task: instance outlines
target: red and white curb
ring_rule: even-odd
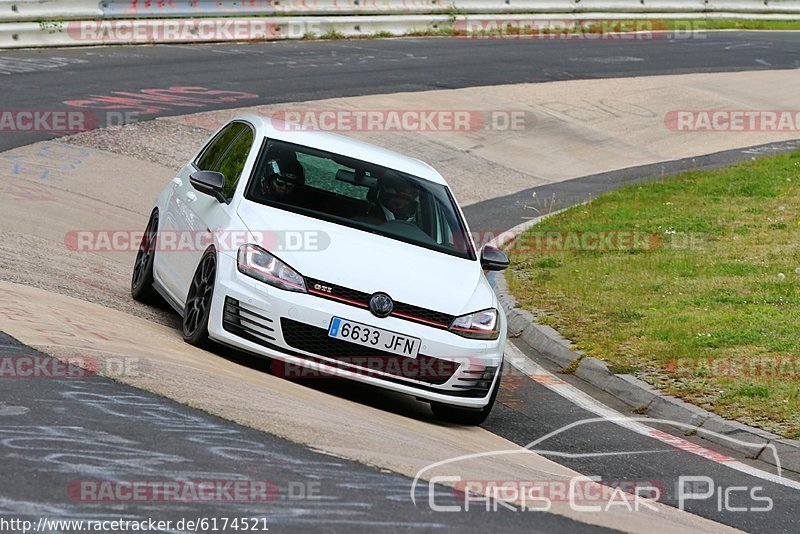
[[[675,448],[695,455],[757,478],[795,489],[800,491],[800,483],[780,475],[781,469],[777,466],[778,474],[773,474],[751,466],[725,455],[701,446],[684,439],[648,426],[643,421],[671,426],[707,434],[713,434],[740,445],[761,448],[763,445],[756,445],[689,425],[668,420],[627,416],[614,410],[572,385],[559,378],[528,358],[512,343],[508,343],[506,349],[506,359],[512,366],[540,384],[581,408],[599,417],[575,422],[538,439],[524,448],[529,448],[535,444],[541,443],[557,434],[582,425],[603,422],[609,422],[631,431],[651,438]],[[766,446],[773,449],[773,453],[778,456],[772,444]],[[597,456],[596,452],[587,456]]]

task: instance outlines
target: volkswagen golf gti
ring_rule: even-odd
[[[505,316],[485,275],[508,267],[507,255],[489,245],[477,250],[462,213],[443,177],[426,163],[362,142],[326,132],[293,130],[268,118],[249,115],[236,118],[221,128],[164,189],[155,202],[136,257],[131,284],[132,298],[147,303],[163,297],[182,317],[184,340],[198,346],[211,341],[272,359],[272,372],[289,377],[324,376],[343,377],[427,400],[437,418],[462,424],[481,424],[489,414],[499,388],[507,328]]]

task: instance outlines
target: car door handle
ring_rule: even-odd
[[[182,186],[183,184],[182,180],[178,177],[176,177],[172,179],[172,182],[173,188],[177,188]]]
[[[186,199],[187,203],[189,202],[193,202],[197,200],[197,197],[195,193],[190,191],[186,193]]]

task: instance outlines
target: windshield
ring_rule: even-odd
[[[269,140],[262,148],[255,170],[244,196],[249,200],[378,234],[412,244],[469,259],[475,259],[466,230],[447,187],[401,172],[347,157],[315,149],[273,140]]]

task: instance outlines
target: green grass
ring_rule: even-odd
[[[337,40],[344,39],[345,35],[337,30],[331,29],[326,32],[320,36],[321,39],[330,40]]]
[[[705,29],[728,29],[751,30],[796,30],[800,29],[800,20],[745,20],[723,19],[711,20],[705,21]]]
[[[366,34],[351,36],[347,36],[343,33],[337,30],[330,30],[322,34],[318,34],[314,32],[307,32],[302,35],[302,40],[359,40],[378,39],[402,37],[437,37],[452,36],[458,34],[450,27],[442,27],[440,28],[432,28],[412,31],[402,34],[397,34],[387,31],[377,31],[370,34]]]
[[[506,272],[510,287],[521,306],[546,312],[542,321],[557,329],[583,351],[640,377],[667,392],[719,413],[793,438],[800,437],[800,187],[800,152],[793,154],[761,159],[714,171],[688,173],[661,182],[627,187],[542,221],[517,242],[530,245],[510,248],[512,267]],[[647,247],[587,250],[580,240],[591,232],[647,233]],[[535,235],[578,236],[565,251],[553,246],[535,246]]]
[[[658,32],[672,32],[678,37],[684,36],[689,39],[688,31],[733,29],[738,30],[800,30],[800,19],[788,20],[765,20],[711,19],[707,20],[697,19],[653,19],[581,21],[576,25],[566,26],[573,21],[559,19],[556,14],[550,21],[544,20],[510,21],[503,27],[496,27],[503,22],[499,16],[494,24],[490,22],[485,28],[468,26],[463,29],[456,25],[458,35],[473,37],[512,37],[530,35],[551,35],[604,34],[638,32],[654,32],[653,38],[657,38]]]
[[[475,32],[466,30],[458,19],[464,14],[457,10],[449,12],[450,20],[449,25],[408,32],[401,35],[396,35],[386,31],[378,31],[372,34],[350,37],[346,37],[340,32],[333,30],[319,36],[312,33],[304,34],[303,39],[361,39],[403,37],[440,37],[447,36],[470,37],[513,37],[521,35],[544,34],[568,34],[587,33],[591,34],[642,31],[656,31],[655,39],[659,32],[675,32],[676,36],[684,36],[688,39],[688,30],[716,30],[725,29],[752,30],[800,30],[800,19],[792,20],[748,20],[730,19],[706,20],[698,19],[608,20],[595,22],[585,21],[582,27],[565,29],[536,27],[535,32],[524,26],[533,24],[533,20],[521,22],[522,27],[512,26]],[[555,15],[552,20],[556,26],[560,22],[568,22]],[[503,21],[502,16],[498,16],[497,21]],[[546,20],[538,24],[547,25]]]

